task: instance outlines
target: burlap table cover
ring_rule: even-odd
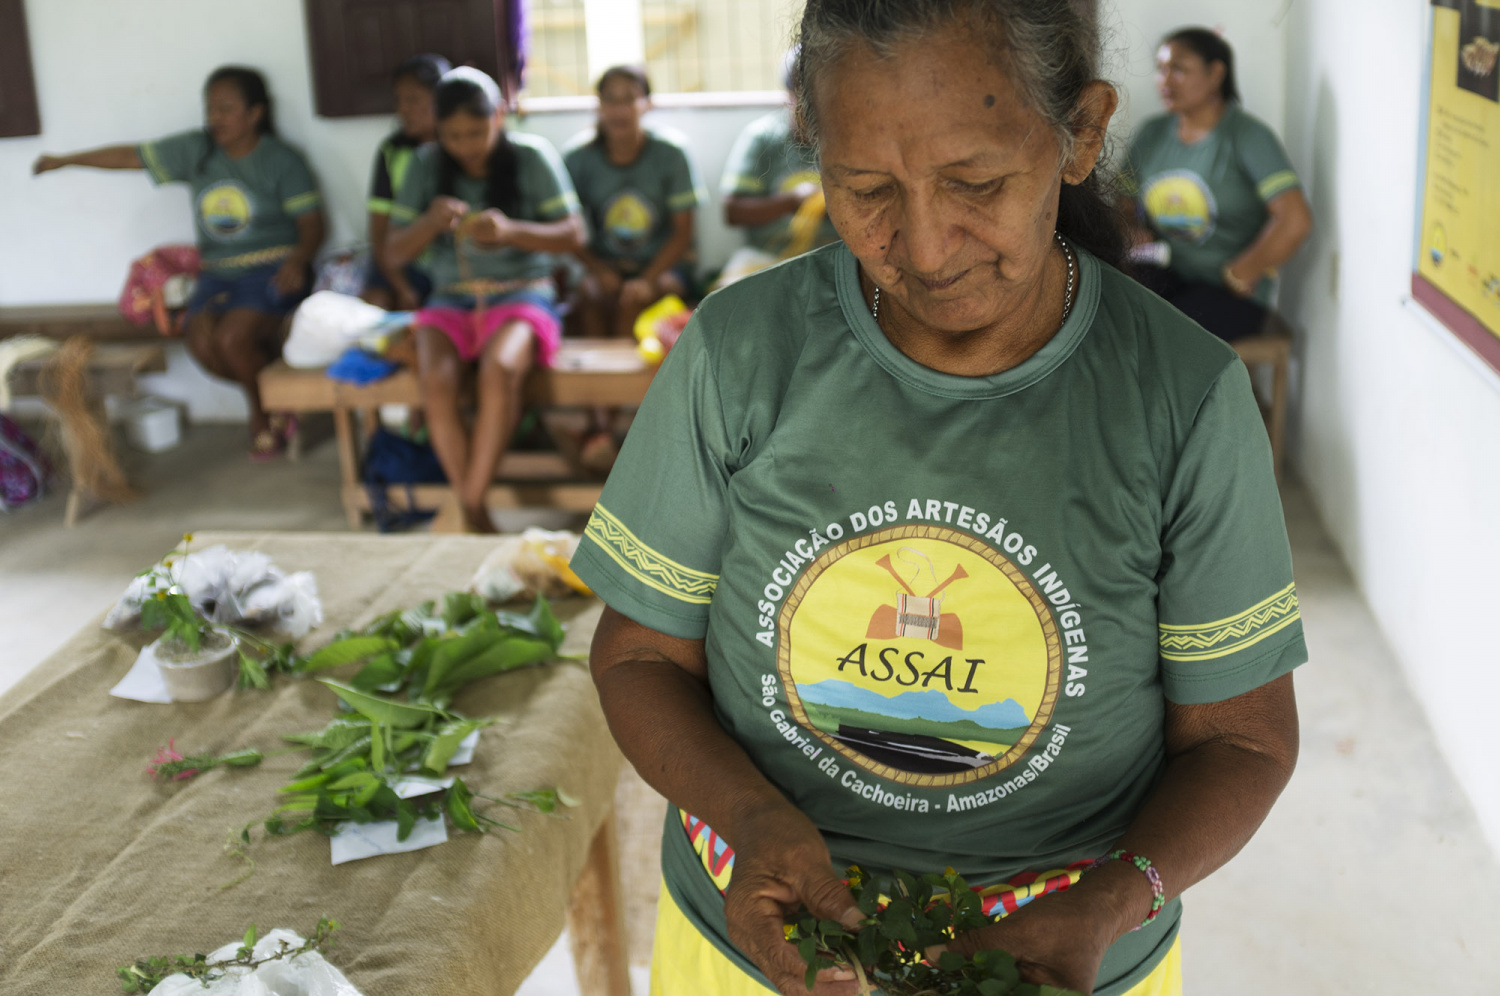
[[[556,939],[592,837],[607,815],[621,764],[584,665],[564,662],[487,679],[454,704],[468,715],[503,717],[483,733],[473,763],[459,770],[474,791],[490,795],[558,785],[584,801],[563,818],[481,805],[522,832],[452,833],[446,845],[331,866],[328,839],[315,833],[268,839],[257,829],[249,852],[257,869],[244,883],[222,890],[245,866],[224,852],[225,839],[271,812],[278,788],[309,755],[269,757],[259,768],[210,771],[189,781],[161,784],[147,777],[146,763],[171,736],[183,752],[282,748],[281,734],[319,728],[334,714],[335,695],[316,681],[278,679],[270,692],[231,692],[207,703],[158,705],[113,699],[106,692],[129,668],[146,635],[108,633],[91,624],[0,698],[0,768],[7,786],[0,808],[0,994],[24,996],[119,992],[114,969],[144,955],[209,951],[238,936],[249,923],[309,932],[323,913],[343,923],[332,959],[365,994],[507,994],[513,992]],[[195,536],[196,549],[216,543],[265,551],[285,571],[315,571],[327,619],[301,646],[316,647],[346,626],[462,588],[494,543],[483,538],[221,533]],[[558,604],[558,615],[571,618],[565,652],[584,652],[599,614],[598,602],[578,599]]]

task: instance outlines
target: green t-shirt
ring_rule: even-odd
[[[1280,143],[1268,127],[1232,102],[1213,131],[1191,146],[1179,139],[1174,115],[1162,115],[1146,120],[1130,145],[1128,167],[1123,178],[1128,193],[1135,197],[1150,227],[1171,244],[1170,268],[1187,280],[1222,285],[1222,269],[1253,242],[1270,216],[1265,205],[1277,196],[1301,185]],[[1268,304],[1272,281],[1265,278],[1257,288],[1256,298]]]
[[[650,130],[641,152],[633,162],[621,167],[610,162],[605,150],[593,141],[595,131],[590,129],[571,140],[563,156],[590,230],[589,251],[604,260],[622,262],[633,272],[646,267],[672,235],[674,214],[693,209],[706,198],[683,137],[669,130]]]
[[[705,299],[655,377],[571,564],[607,604],[646,627],[704,643],[716,717],[765,775],[822,829],[838,870],[854,862],[872,872],[956,869],[976,885],[1039,879],[1043,893],[1056,876],[1108,851],[1137,814],[1164,769],[1163,720],[1166,704],[1215,702],[1253,690],[1307,660],[1268,440],[1243,365],[1232,350],[1133,281],[1079,250],[1081,286],[1071,316],[1055,337],[1022,365],[991,377],[955,377],[921,366],[893,347],[868,313],[853,256],[840,243],[767,269]],[[726,939],[721,891],[733,866],[726,848],[702,823],[674,812],[668,815],[662,858],[667,887],[704,934],[748,970]],[[1181,906],[1174,900],[1148,928],[1125,935],[1106,954],[1096,994],[1119,994],[1153,968],[1175,936]]]
[[[781,108],[753,121],[740,133],[728,156],[721,182],[721,195],[760,197],[787,192],[804,183],[821,184],[817,158],[811,148],[796,143],[792,137],[789,109]],[[791,214],[774,221],[746,228],[748,244],[771,254],[779,254],[788,244]],[[830,220],[825,216],[819,228],[816,244],[821,245],[838,240],[838,235]]]
[[[470,279],[507,282],[536,280],[550,275],[557,263],[554,254],[527,251],[511,246],[485,248],[465,239],[463,246],[469,273],[461,271],[453,233],[444,233],[434,240],[424,261],[437,293],[452,292]],[[535,222],[556,221],[578,211],[577,197],[560,158],[545,138],[509,130],[505,133],[514,152],[521,203],[515,218]],[[391,215],[398,224],[411,224],[439,194],[439,144],[431,143],[419,149],[409,167]],[[470,205],[472,214],[487,209],[487,179],[470,177],[458,169],[452,194]]]
[[[408,170],[422,142],[399,130],[386,137],[379,146],[373,165],[371,183],[367,206],[369,213],[389,216],[394,209],[397,196],[404,184]]]
[[[188,183],[192,194],[197,241],[203,267],[221,275],[232,275],[256,267],[281,262],[298,243],[297,216],[320,209],[321,199],[317,185],[302,155],[274,135],[261,135],[252,151],[239,159],[229,158],[203,130],[191,130],[137,146],[138,155],[156,184],[179,181]]]

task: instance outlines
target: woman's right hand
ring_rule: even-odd
[[[38,175],[67,166],[69,162],[63,157],[43,154],[34,161],[32,168],[33,175]]]
[[[785,996],[805,996],[809,992],[804,985],[806,966],[794,945],[786,940],[785,928],[788,918],[804,906],[819,918],[836,921],[853,930],[863,918],[847,886],[834,874],[827,846],[811,819],[788,805],[741,820],[737,828],[733,876],[725,895],[725,911],[730,941],[754,963]],[[842,967],[820,971],[812,996],[853,996],[859,989],[850,969]]]
[[[469,205],[460,199],[445,195],[441,195],[433,199],[423,215],[439,232],[449,231],[458,227],[469,211]]]

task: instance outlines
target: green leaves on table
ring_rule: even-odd
[[[414,776],[441,777],[464,740],[494,720],[466,717],[452,709],[453,700],[476,680],[553,659],[565,633],[545,599],[539,599],[529,613],[491,612],[481,596],[452,592],[441,600],[381,616],[361,630],[342,633],[334,642],[290,666],[291,673],[306,673],[364,661],[364,666],[346,682],[326,677],[316,679],[335,693],[346,711],[318,730],[288,735],[284,738],[316,753],[280,791],[283,800],[264,824],[268,834],[281,835],[310,830],[333,834],[343,822],[397,821],[399,841],[407,839],[418,819],[446,815],[456,829],[481,832],[495,826],[517,829],[478,812],[475,800],[548,813],[576,802],[555,789],[520,792],[497,798],[478,795],[459,777],[422,793],[410,791]]]
[[[1076,996],[1071,991],[1021,982],[1014,958],[1004,951],[984,951],[969,959],[953,951],[943,952],[935,965],[925,960],[924,952],[932,946],[950,941],[956,934],[988,925],[981,899],[953,869],[919,878],[896,870],[884,887],[857,867],[848,868],[848,885],[865,919],[858,931],[850,932],[834,921],[821,920],[804,910],[787,925],[787,937],[807,965],[806,984],[811,989],[818,971],[838,965],[852,966],[864,992],[878,991],[889,996]]]

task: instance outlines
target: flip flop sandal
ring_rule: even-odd
[[[253,438],[249,454],[251,460],[255,462],[266,462],[274,459],[283,451],[285,444],[284,438],[271,429],[264,429],[257,433]]]

